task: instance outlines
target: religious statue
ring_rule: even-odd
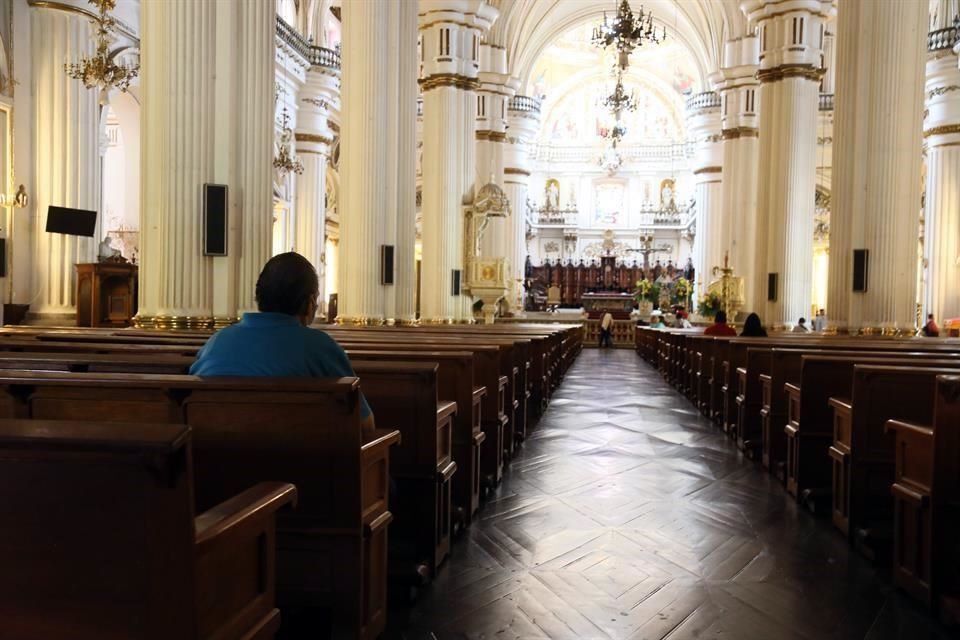
[[[13,205],[18,208],[26,208],[28,204],[28,198],[25,187],[22,183],[18,188],[13,200]]]
[[[108,235],[99,243],[98,258],[99,262],[120,262],[125,261],[120,251],[112,246],[112,238]]]
[[[675,187],[675,180],[668,178],[661,181],[661,209],[666,210],[672,210],[676,209],[674,189]]]
[[[659,260],[657,260],[653,268],[653,275],[655,280],[659,278],[663,270],[663,268]]]
[[[549,179],[546,184],[545,193],[545,204],[546,208],[559,209],[559,182],[555,179]]]
[[[695,271],[693,263],[691,257],[688,257],[684,268],[683,273],[684,278],[690,282],[694,282],[695,275]]]

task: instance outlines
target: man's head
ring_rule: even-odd
[[[306,258],[294,252],[288,252],[273,257],[264,266],[257,280],[255,293],[259,311],[281,313],[297,317],[307,326],[312,322],[317,310],[317,299],[319,292],[319,284],[317,272],[313,266]]]
[[[818,314],[822,316],[825,315],[825,310],[823,309],[819,309]]]
[[[720,324],[725,324],[727,321],[727,316],[725,311],[721,310],[716,313],[715,319],[715,323]]]
[[[931,313],[932,314],[928,314],[927,319],[929,321],[933,321],[934,319],[934,315]]]
[[[798,324],[802,326],[805,325],[806,320],[804,317],[800,317],[802,318],[799,318]]]

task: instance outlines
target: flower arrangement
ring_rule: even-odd
[[[636,280],[636,289],[635,296],[638,302],[646,298],[649,294],[652,288],[653,283],[648,280]]]
[[[722,301],[719,295],[715,293],[708,293],[700,298],[698,305],[698,313],[704,317],[715,317],[722,307]]]
[[[691,292],[691,283],[686,278],[680,277],[676,282],[674,288],[675,294],[678,299],[682,301],[687,299]]]

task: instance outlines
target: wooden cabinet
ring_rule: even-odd
[[[98,262],[92,263],[77,264],[77,326],[88,327],[128,327],[137,311],[137,282],[138,266],[123,262]]]

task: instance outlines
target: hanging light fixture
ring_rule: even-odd
[[[636,16],[632,11],[628,0],[622,0],[616,7],[616,14],[610,22],[604,12],[603,22],[593,29],[591,41],[594,46],[605,49],[611,47],[615,48],[618,53],[618,63],[621,70],[627,69],[629,63],[629,56],[635,48],[648,44],[658,44],[666,39],[666,31],[664,26],[659,33],[654,29],[652,12],[644,12],[642,5],[639,12]]]
[[[293,132],[289,125],[289,116],[286,104],[284,104],[281,114],[281,130],[279,138],[277,142],[277,154],[273,160],[273,165],[282,175],[286,175],[292,172],[298,175],[302,174],[304,170],[303,163],[291,152],[293,137]]]
[[[638,102],[636,96],[632,91],[628,94],[623,85],[622,78],[622,74],[618,74],[617,81],[613,93],[606,97],[603,102],[604,106],[617,116],[617,120],[619,120],[620,113],[624,111],[633,112],[638,108]]]
[[[79,80],[89,89],[100,88],[100,104],[106,104],[110,88],[116,88],[125,93],[133,79],[137,77],[139,70],[139,64],[124,65],[115,63],[110,54],[109,47],[112,40],[112,33],[116,26],[116,20],[107,13],[115,8],[117,0],[89,0],[89,3],[97,7],[99,15],[93,21],[96,27],[96,53],[92,56],[84,56],[77,62],[64,64],[64,70],[69,77]]]

